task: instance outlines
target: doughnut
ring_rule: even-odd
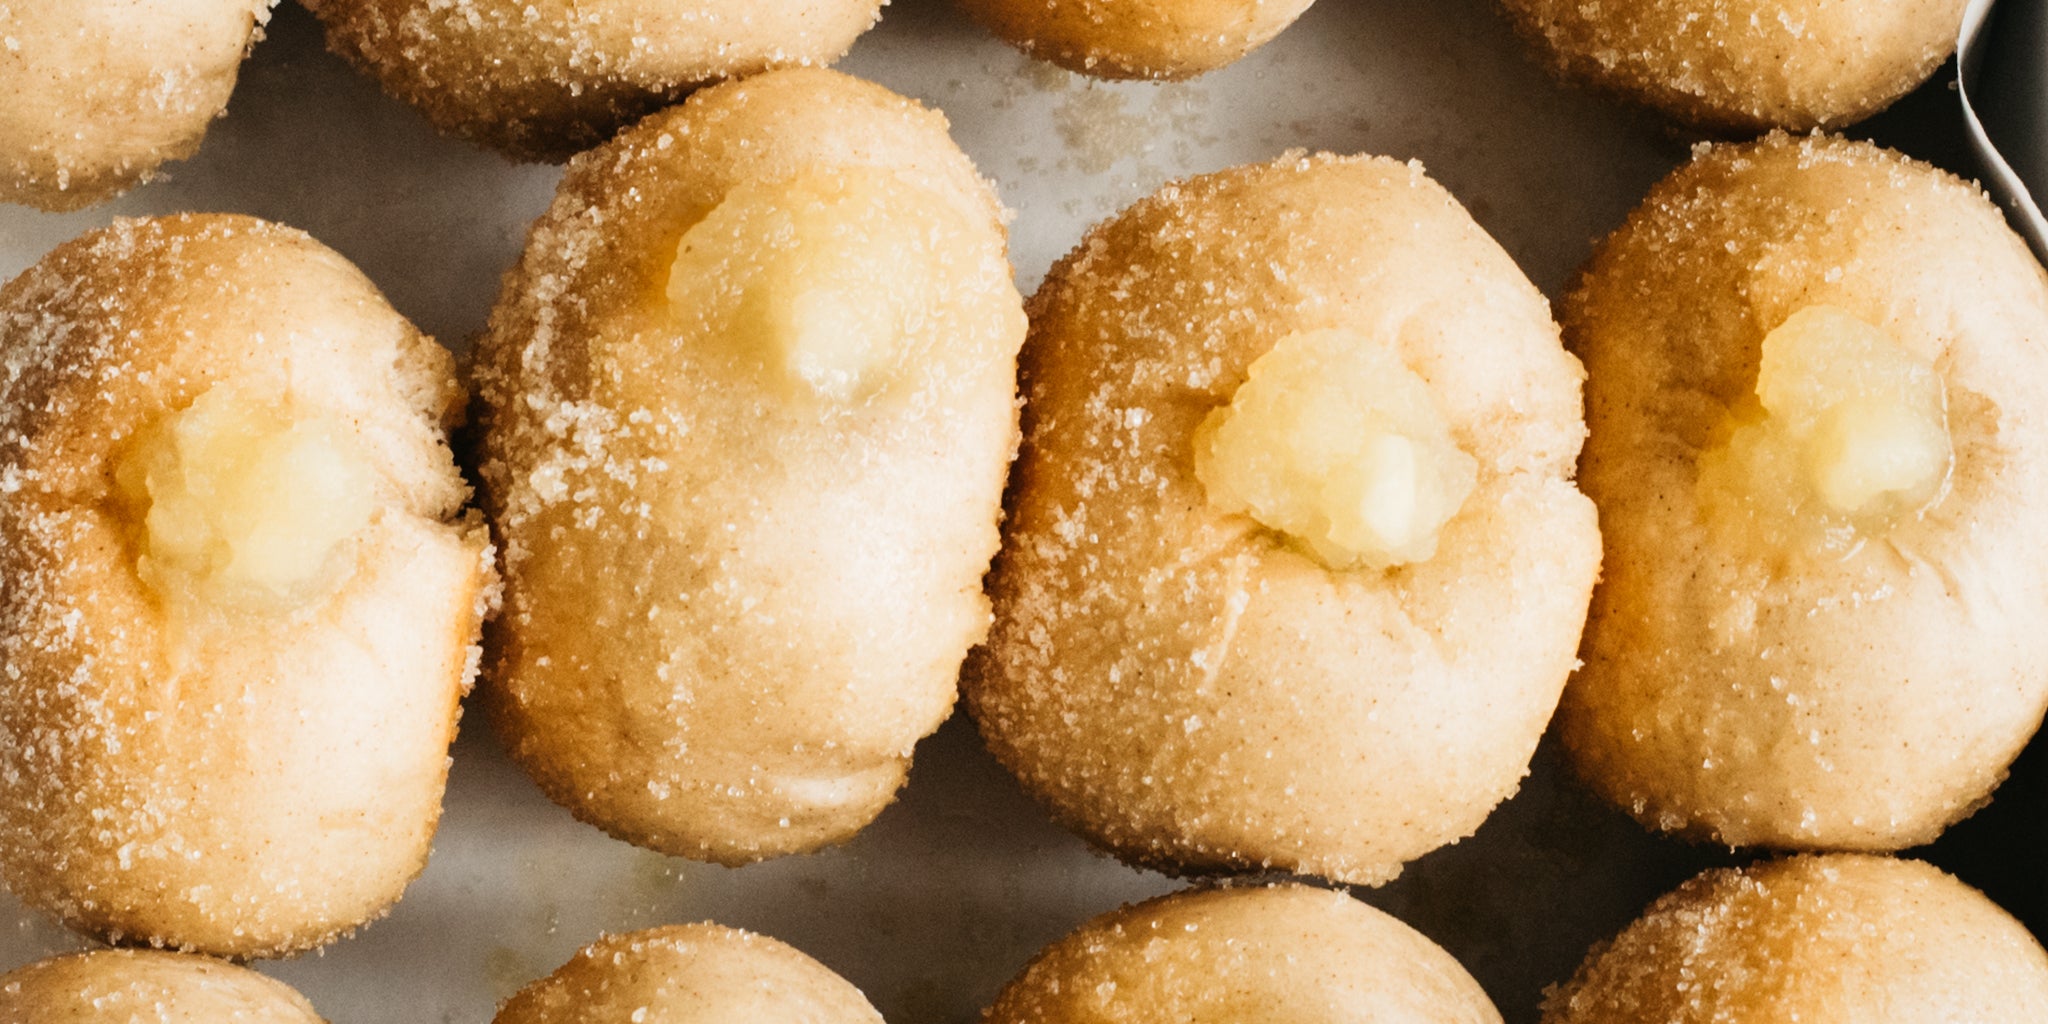
[[[963,8],[995,34],[1030,55],[1075,72],[1110,79],[1185,79],[1224,67],[1271,40],[1301,16],[1314,0],[959,0]]]
[[[621,128],[676,101],[704,84],[781,67],[830,64],[878,20],[882,0],[466,0],[303,0],[326,26],[330,48],[377,80],[388,94],[418,109],[440,131],[485,145],[516,159],[557,161],[609,139]]]
[[[1598,250],[1560,309],[1568,341],[1590,370],[1583,486],[1600,507],[1607,554],[1579,672],[1562,702],[1558,732],[1585,780],[1648,826],[1732,846],[1883,851],[1925,843],[1985,801],[2048,707],[2048,555],[2037,514],[2048,498],[2048,277],[1975,186],[1867,143],[1777,134],[1752,144],[1711,146],[1669,177]]]
[[[1728,135],[1754,135],[1776,128],[1803,131],[1847,126],[1880,111],[1927,80],[1954,52],[1967,0],[1867,0],[1853,4],[1831,0],[1645,0],[1605,4],[1566,0],[1502,0],[1502,8],[1543,62],[1565,79],[1583,82],[1655,111],[1693,129]]]
[[[477,352],[485,492],[505,550],[506,606],[489,637],[486,700],[508,748],[550,797],[614,836],[666,853],[732,864],[815,848],[851,836],[894,798],[916,742],[949,715],[961,662],[990,619],[980,581],[997,546],[1001,490],[1017,439],[1014,356],[1026,329],[994,193],[950,139],[943,116],[871,84],[826,70],[789,68],[708,89],[575,161],[506,286]]]
[[[1810,1024],[1916,1024],[1920,1022],[1969,1021],[1973,1024],[2032,1024],[2048,1018],[2048,954],[2023,926],[1977,891],[1926,863],[1860,854],[1801,855],[1745,868],[1707,871],[1657,901],[1612,942],[1594,950],[1572,980],[1546,997],[1541,1024],[1709,1024],[1792,1021]]]
[[[1386,159],[1296,155],[1173,184],[1093,230],[1034,296],[1023,366],[1026,441],[1012,485],[1005,545],[991,580],[997,622],[966,677],[966,698],[991,750],[1062,823],[1131,863],[1184,873],[1278,869],[1368,885],[1390,879],[1407,860],[1468,834],[1519,784],[1572,665],[1599,556],[1594,509],[1571,482],[1582,436],[1579,363],[1563,350],[1546,302],[1504,253],[1419,166]]]
[[[524,988],[502,1006],[493,1024],[721,1024],[743,1021],[753,1024],[882,1024],[883,1019],[857,988],[816,960],[773,938],[707,923],[671,926],[605,937],[588,946],[555,973]]]
[[[1100,916],[1044,950],[1004,989],[983,1019],[986,1024],[1178,1024],[1191,1021],[1256,1021],[1262,1024],[1323,1024],[1334,1021],[1411,1021],[1435,1024],[1500,1024],[1501,1017],[1481,987],[1449,953],[1397,919],[1341,893],[1295,884],[1264,888],[1225,888],[1177,893]]]
[[[118,222],[63,245],[0,291],[0,872],[15,895],[91,936],[238,957],[284,954],[312,948],[383,913],[424,865],[438,816],[460,693],[468,686],[489,591],[488,529],[462,511],[468,494],[444,437],[464,406],[450,356],[389,307],[371,283],[340,256],[299,232],[242,216],[183,216]]]
[[[42,960],[0,976],[0,1020],[30,1024],[324,1024],[304,998],[287,985],[247,969],[204,957],[154,951],[118,950],[68,955]]]
[[[274,0],[28,0],[0,5],[0,133],[0,200],[55,211],[75,210],[107,200],[148,179],[166,161],[183,159],[195,153],[210,122],[224,112],[244,57],[269,19]]]

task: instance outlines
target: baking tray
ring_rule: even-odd
[[[814,955],[861,987],[894,1024],[965,1024],[1037,949],[1093,915],[1182,884],[1105,859],[1047,821],[986,753],[963,715],[923,744],[902,799],[847,845],[734,870],[661,857],[609,839],[543,799],[475,719],[457,744],[445,817],[431,864],[390,917],[318,954],[258,967],[299,987],[334,1024],[487,1023],[500,999],[558,965],[600,932],[707,919],[769,933]],[[1013,209],[1013,257],[1026,292],[1087,227],[1172,178],[1309,149],[1421,159],[1554,299],[1591,248],[1688,149],[1655,121],[1555,84],[1532,63],[1487,0],[1323,0],[1274,43],[1227,70],[1185,84],[1095,83],[1028,60],[983,34],[942,0],[897,0],[840,67],[946,110],[956,135]],[[196,158],[114,205],[67,216],[0,207],[0,277],[12,276],[58,243],[121,214],[239,210],[308,230],[359,263],[404,314],[460,351],[482,326],[497,286],[560,175],[552,166],[518,166],[436,134],[324,51],[317,23],[287,4],[247,66],[231,109]],[[1491,992],[1510,1024],[1535,1024],[1541,993],[1663,890],[1731,853],[1651,836],[1581,790],[1546,743],[1524,787],[1473,838],[1420,859],[1394,884],[1356,894],[1415,925],[1454,953]],[[1927,853],[2041,927],[2047,810],[2040,753],[2030,753],[1993,804]],[[1979,178],[1984,175],[1948,71],[1859,133]],[[0,896],[0,969],[81,945],[64,931]],[[2040,68],[2039,44],[2004,64]],[[2000,105],[1993,133],[2017,131]]]

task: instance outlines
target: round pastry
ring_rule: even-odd
[[[439,811],[459,697],[468,682],[489,579],[487,530],[462,509],[468,493],[444,438],[463,407],[450,356],[395,313],[354,266],[301,233],[241,216],[121,220],[59,248],[0,292],[0,760],[0,871],[15,894],[91,935],[240,957],[310,949],[383,913],[424,865]]]
[[[1183,79],[1224,67],[1267,42],[1291,25],[1314,0],[959,0],[964,8],[1000,37],[1031,55],[1073,71],[1109,79]]]
[[[68,0],[0,4],[0,125],[0,200],[56,211],[77,209],[109,199],[148,178],[162,162],[186,158],[197,150],[209,123],[224,112],[243,60],[277,0]]]
[[[2048,1019],[2048,954],[2021,924],[1975,890],[1923,862],[1852,854],[1801,857],[1703,873],[1660,899],[1611,943],[1595,949],[1573,979],[1545,999],[1543,1024],[1711,1024],[1780,1021],[1814,1024],[1922,1024],[1963,1020],[1978,1024],[2031,1024]]]
[[[1502,1019],[1482,988],[1449,953],[1397,919],[1341,893],[1295,885],[1188,891],[1131,906],[1096,918],[1043,951],[1004,989],[984,1018],[985,1024],[1179,1024],[1191,1021],[1257,1021],[1263,1024],[1320,1024],[1332,1021],[1411,1021],[1435,1024],[1498,1024]]]
[[[572,163],[552,210],[536,225],[478,350],[486,490],[506,551],[506,610],[492,631],[490,705],[509,748],[551,797],[615,836],[671,854],[735,863],[813,848],[851,836],[894,798],[915,744],[949,714],[961,661],[989,623],[980,580],[997,545],[1001,487],[1016,443],[1015,356],[1025,327],[994,194],[949,138],[944,118],[886,90],[830,71],[793,68],[711,88]]]
[[[601,938],[549,976],[525,987],[502,1006],[493,1024],[644,1024],[881,1024],[883,1019],[857,988],[816,960],[773,938],[705,923],[665,927]]]
[[[1406,861],[1470,833],[1520,781],[1571,667],[1600,553],[1593,509],[1571,481],[1582,434],[1579,364],[1562,349],[1546,303],[1505,254],[1420,167],[1382,159],[1293,156],[1174,184],[1094,230],[1035,296],[1024,364],[1027,442],[1012,486],[1011,519],[992,585],[998,622],[967,677],[967,699],[992,750],[1060,820],[1126,860],[1173,871],[1284,869],[1369,885],[1395,876]]]
[[[390,95],[419,109],[438,129],[525,160],[558,160],[607,140],[624,126],[676,101],[703,84],[782,67],[829,64],[877,21],[884,0],[466,0],[304,0],[326,25],[330,48],[375,77]]]
[[[1849,4],[1834,0],[1636,0],[1624,3],[1586,3],[1579,0],[1501,0],[1519,31],[1561,76],[1585,82],[1654,109],[1688,126],[1715,132],[1752,135],[1773,128],[1800,130],[1850,125],[1880,111],[1928,79],[1955,50],[1966,0],[1872,0]]]
[[[1584,487],[1600,506],[1608,554],[1579,673],[1563,700],[1559,731],[1589,783],[1648,825],[1730,845],[1887,851],[1926,842],[1987,798],[2048,707],[2048,551],[2037,520],[2048,493],[2048,277],[1975,186],[1866,143],[1776,136],[1751,145],[1710,147],[1660,185],[1596,255],[1562,308],[1568,338],[1591,372]]]
[[[323,1024],[307,1001],[289,986],[245,968],[202,957],[154,951],[103,951],[50,958],[0,975],[0,1020],[29,1024]]]

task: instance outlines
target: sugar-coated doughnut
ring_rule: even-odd
[[[1037,293],[1025,357],[1026,443],[1012,486],[1011,519],[992,584],[998,622],[967,676],[967,699],[992,750],[1061,821],[1127,860],[1175,871],[1283,869],[1361,883],[1386,881],[1413,857],[1469,834],[1522,777],[1571,667],[1600,553],[1592,507],[1571,482],[1582,434],[1579,364],[1563,350],[1545,300],[1447,192],[1416,167],[1384,159],[1295,156],[1173,184],[1091,232]]]
[[[0,140],[0,200],[55,210],[78,209],[113,197],[145,179],[164,162],[194,154],[210,122],[224,111],[245,54],[269,19],[272,0],[21,0],[0,5]]]
[[[507,609],[492,631],[489,701],[509,748],[552,798],[616,836],[672,854],[736,863],[815,847],[850,836],[894,798],[914,746],[949,714],[961,660],[988,627],[981,579],[996,547],[1001,488],[1016,441],[1015,354],[1025,327],[994,194],[948,137],[944,117],[879,87],[829,71],[791,68],[711,88],[576,161],[508,283],[477,356],[486,445],[482,477],[506,549]]]
[[[488,589],[487,530],[461,512],[468,493],[444,438],[463,406],[450,355],[396,314],[354,266],[301,233],[241,216],[125,220],[64,245],[0,291],[0,871],[16,895],[93,935],[238,957],[309,949],[384,912],[424,864],[440,808],[459,696],[469,680]]]
[[[524,988],[502,1006],[493,1024],[882,1024],[882,1018],[857,988],[816,960],[772,938],[706,923],[665,927],[605,937],[585,948],[555,973]]]
[[[42,960],[0,976],[0,1020],[16,1024],[324,1024],[307,1001],[289,986],[242,967],[203,957],[168,952],[121,950],[68,955]]]
[[[519,159],[558,160],[607,140],[624,126],[675,101],[703,84],[777,68],[831,63],[878,20],[882,0],[466,0],[304,0],[326,25],[332,49],[377,78],[388,93],[420,110],[439,130],[487,145]]]
[[[1227,66],[1288,28],[1314,0],[960,0],[962,7],[1005,40],[1034,56],[1073,71],[1111,79],[1182,79]]]
[[[1321,1024],[1332,1021],[1411,1022],[1433,1024],[1499,1024],[1501,1017],[1481,987],[1448,952],[1398,920],[1344,894],[1298,885],[1264,888],[1232,888],[1182,892],[1102,915],[1044,950],[1002,992],[984,1018],[985,1024],[1178,1024],[1190,1021],[1256,1021],[1262,1024]]]
[[[1548,64],[1567,78],[1584,81],[1648,107],[1691,127],[1715,132],[1755,134],[1771,129],[1839,128],[1873,115],[1922,83],[1954,52],[1966,0],[1641,0],[1619,3],[1587,3],[1580,0],[1501,0],[1505,12]]]
[[[1590,369],[1584,487],[1600,506],[1607,553],[1580,672],[1563,699],[1559,730],[1585,779],[1648,825],[1732,845],[1887,851],[1926,842],[1985,800],[2048,707],[2048,548],[2039,520],[2048,486],[2048,277],[1975,186],[1867,143],[1776,135],[1754,144],[1708,147],[1661,184],[1597,253],[1561,309],[1568,340]]]
[[[1802,1024],[1935,1024],[1957,1020],[1981,1024],[2031,1024],[2048,1019],[2048,954],[2021,924],[1977,891],[1923,862],[1853,854],[1801,856],[1744,868],[1709,871],[1663,897],[1610,943],[1595,949],[1573,979],[1546,998],[1542,1024],[1741,1024],[1796,1021]]]

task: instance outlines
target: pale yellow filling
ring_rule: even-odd
[[[1943,383],[1930,360],[1909,350],[1876,327],[1837,307],[1818,305],[1800,310],[1767,335],[1762,346],[1755,401],[1736,408],[1724,428],[1725,440],[1702,455],[1699,488],[1710,522],[1724,540],[1780,551],[1846,552],[1861,540],[1881,535],[1901,519],[1921,513],[1941,496],[1953,460]]]
[[[1426,383],[1385,348],[1349,331],[1319,330],[1288,335],[1254,363],[1229,404],[1209,413],[1194,437],[1195,471],[1214,509],[1245,515],[1291,539],[1331,568],[1383,568],[1426,561],[1435,554],[1441,528],[1456,514],[1475,484],[1477,463],[1453,441],[1448,422]]]
[[[134,519],[140,552],[139,573],[162,594],[230,605],[290,605],[309,599],[333,583],[336,555],[375,515],[374,478],[364,453],[341,424],[291,405],[224,386],[210,389],[186,409],[170,414],[147,431],[116,465],[117,496]]]
[[[876,392],[899,371],[909,337],[920,333],[941,293],[944,254],[964,247],[959,222],[941,198],[878,167],[844,166],[812,169],[784,181],[735,185],[712,211],[684,234],[670,272],[666,293],[673,309],[722,337],[731,350],[759,359],[790,396],[807,395],[844,403]]]

